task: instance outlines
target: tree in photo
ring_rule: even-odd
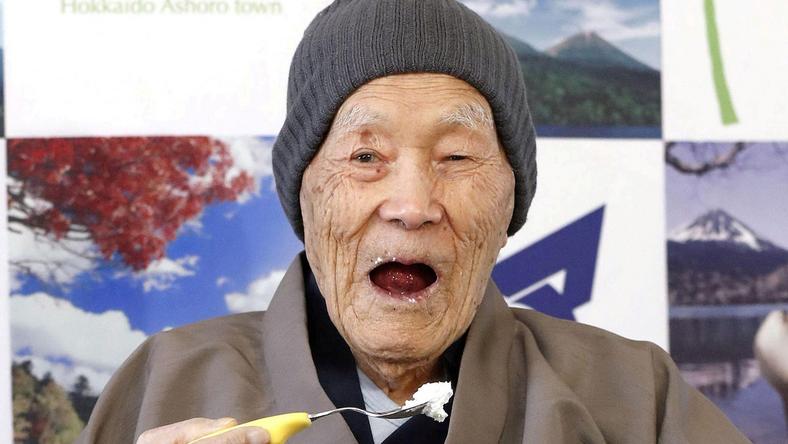
[[[775,158],[781,159],[788,164],[788,145],[781,143],[749,143],[745,142],[725,143],[710,142],[706,143],[685,143],[667,142],[665,146],[665,160],[666,164],[681,174],[703,176],[711,172],[737,168],[745,169],[754,167],[741,160],[746,151],[757,149],[771,149],[775,154]]]
[[[167,244],[174,239],[184,223],[197,217],[206,206],[216,202],[237,200],[241,195],[253,188],[253,178],[247,173],[237,169],[226,143],[207,137],[119,137],[115,138],[81,138],[17,139],[8,141],[8,174],[9,230],[17,232],[30,229],[38,237],[58,242],[59,246],[90,260],[118,258],[135,272],[143,270],[154,261],[164,257]],[[15,266],[22,268],[35,265],[19,261]],[[87,244],[91,245],[90,250],[73,246]]]
[[[39,380],[33,373],[30,361],[12,365],[14,432],[14,442],[18,444],[64,444],[73,442],[82,429],[83,424],[71,404],[65,391],[48,374]]]
[[[79,375],[76,380],[69,395],[69,397],[74,409],[82,421],[86,424],[97,401],[98,397],[93,394],[93,390],[87,377],[83,375]]]

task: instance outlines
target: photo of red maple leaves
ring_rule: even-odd
[[[149,335],[183,324],[230,313],[265,308],[288,262],[301,249],[280,209],[273,186],[270,161],[272,138],[217,138],[205,136],[170,137],[102,137],[10,139],[7,143],[7,181],[9,253],[11,292],[10,297],[14,434],[16,442],[71,442],[82,429],[104,384],[126,356]]]
[[[166,244],[173,240],[182,224],[197,216],[205,206],[222,201],[233,201],[253,187],[251,176],[246,171],[228,178],[233,161],[225,143],[206,137],[130,137],[124,138],[23,139],[12,139],[7,144],[10,209],[9,224],[13,228],[22,225],[38,234],[58,239],[93,240],[105,261],[116,255],[134,271],[144,270],[152,261],[164,257]]]

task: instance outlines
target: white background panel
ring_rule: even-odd
[[[12,420],[11,401],[12,401],[10,373],[11,366],[10,353],[11,349],[10,338],[9,308],[8,299],[9,291],[8,280],[9,276],[7,250],[7,195],[4,191],[0,193],[0,369],[4,369],[0,373],[0,442],[10,442],[12,436]],[[4,139],[0,139],[0,189],[6,190],[6,143]]]
[[[717,140],[758,140],[767,141],[788,139],[788,19],[788,2],[781,0],[740,1],[736,0],[715,0],[716,18],[725,73],[733,104],[740,122],[729,125],[722,125],[711,70],[703,1],[665,0],[662,4],[662,44],[663,52],[662,75],[664,133],[668,140],[704,141]]]
[[[77,13],[61,11],[64,5],[77,0],[6,0],[5,15],[14,19],[6,21],[5,44],[7,133],[10,137],[99,135],[200,134],[224,135],[255,134],[277,134],[284,119],[288,67],[306,25],[329,0],[220,0],[230,8],[226,14],[172,13],[160,10],[168,0],[144,0],[156,6],[157,12],[140,14]],[[281,5],[281,14],[236,14],[233,7],[236,1]],[[190,0],[199,4],[208,0]]]
[[[605,209],[591,301],[574,311],[578,321],[600,327],[632,339],[650,340],[667,349],[668,341],[665,226],[664,216],[665,200],[663,147],[660,141],[632,140],[539,139],[536,161],[539,167],[537,191],[525,227],[507,242],[499,258],[504,259],[551,234],[603,205]]]

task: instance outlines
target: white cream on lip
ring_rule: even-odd
[[[433,383],[426,383],[419,388],[410,400],[406,401],[404,407],[409,407],[427,402],[429,402],[423,411],[423,413],[439,422],[443,422],[448,416],[443,407],[453,395],[453,391],[450,382],[437,382]]]

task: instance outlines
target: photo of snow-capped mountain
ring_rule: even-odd
[[[666,166],[667,248],[670,333],[670,352],[688,382],[700,390],[726,414],[754,443],[785,443],[786,426],[784,416],[781,396],[763,376],[773,370],[763,368],[754,351],[754,339],[771,312],[771,319],[788,309],[788,202],[785,195],[788,185],[788,144],[784,143],[667,143],[665,149]],[[768,345],[777,353],[787,345],[774,340]]]
[[[670,233],[668,239],[668,257],[670,300],[673,305],[703,305],[773,303],[788,302],[788,249],[779,246],[761,236],[743,222],[721,209],[715,209],[699,216],[689,224]]]
[[[761,238],[750,228],[740,221],[721,209],[714,209],[700,216],[690,224],[670,234],[669,240],[678,243],[705,242],[719,242],[723,244],[739,246],[757,251],[783,250],[766,240]]]

